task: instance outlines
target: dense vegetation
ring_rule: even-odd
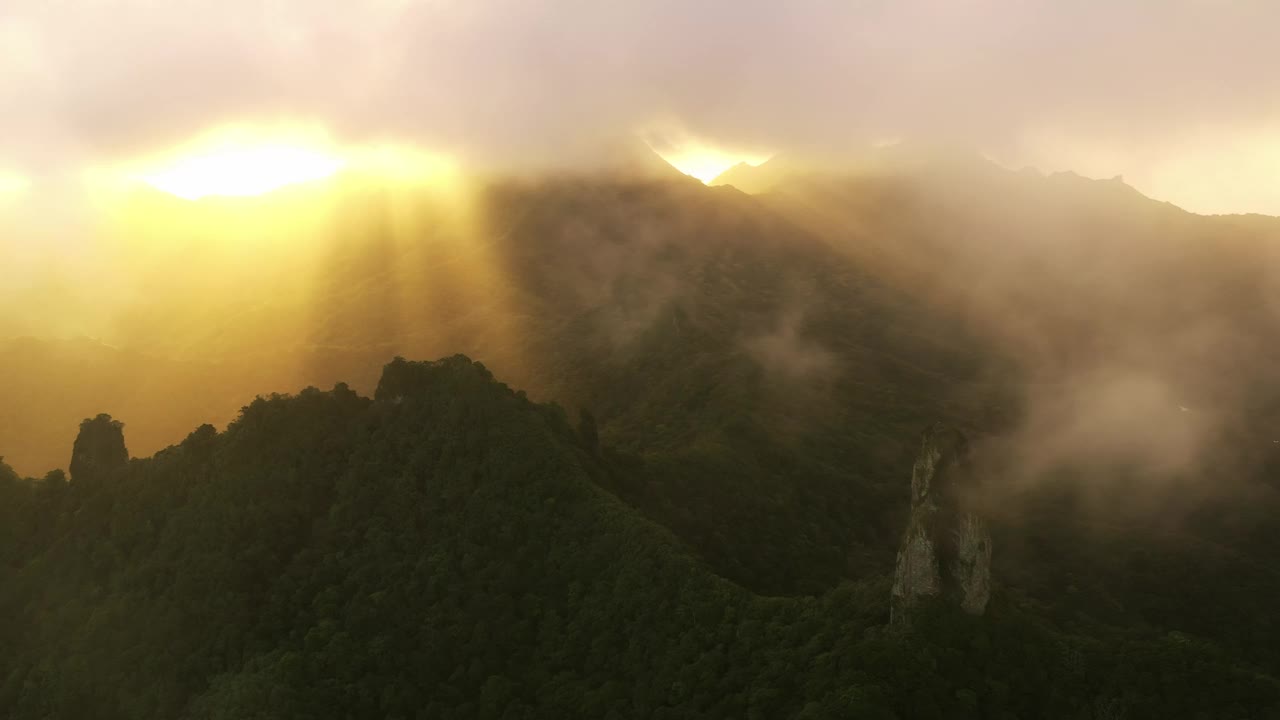
[[[615,488],[647,514],[691,543],[719,573],[764,594],[818,593],[842,579],[889,568],[907,499],[900,477],[921,426],[940,418],[968,425],[992,413],[1014,371],[950,317],[869,275],[811,234],[763,210],[755,200],[728,188],[708,189],[695,182],[620,182],[570,179],[526,185],[499,185],[477,200],[483,222],[461,239],[425,206],[407,234],[393,232],[394,209],[371,202],[354,208],[335,238],[321,238],[278,267],[255,266],[242,286],[205,288],[186,304],[184,293],[211,281],[199,263],[164,267],[183,291],[162,288],[120,324],[147,328],[126,338],[127,352],[86,343],[0,342],[0,371],[22,380],[0,386],[0,451],[31,475],[63,465],[79,419],[107,410],[130,423],[132,449],[147,454],[182,437],[181,428],[229,422],[244,397],[344,382],[371,393],[386,357],[470,354],[534,397],[593,411],[606,443],[645,458],[651,471],[643,481]],[[322,266],[313,278],[300,268]],[[288,291],[302,283],[309,294]]]
[[[389,364],[373,400],[346,388],[256,399],[223,434],[202,426],[180,444],[93,482],[0,477],[0,550],[5,554],[0,585],[0,710],[6,717],[187,718],[665,718],[1264,717],[1280,708],[1280,683],[1202,640],[1175,632],[1060,621],[1049,607],[1001,586],[987,618],[959,617],[940,607],[924,614],[907,635],[885,629],[889,585],[884,575],[869,575],[813,597],[763,598],[713,574],[674,536],[602,488],[631,481],[642,460],[596,445],[586,423],[574,428],[558,406],[535,404],[495,381],[483,365],[456,356],[439,362]]]
[[[1275,714],[1280,628],[1280,345],[1274,342],[1277,220],[1194,217],[1113,182],[1009,172],[962,157],[940,166],[852,178],[786,178],[757,196],[681,179],[560,178],[495,184],[471,197],[466,218],[430,199],[353,198],[303,247],[173,242],[172,260],[140,265],[137,307],[118,308],[112,342],[17,338],[0,342],[0,448],[29,481],[0,463],[0,717],[1267,717]],[[983,619],[928,611],[907,635],[885,629],[891,573],[920,429],[940,419],[967,430],[979,450],[985,509],[993,526],[996,596]],[[348,380],[331,391],[265,397],[244,408],[224,433],[207,425],[150,459],[128,460],[117,425],[104,409],[129,422],[129,444],[140,456],[204,422],[229,422],[243,398]],[[384,359],[469,353],[538,400],[558,400],[572,411],[527,401],[460,357],[423,366]]]

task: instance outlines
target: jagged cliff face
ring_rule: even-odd
[[[128,462],[129,457],[123,435],[123,423],[112,419],[110,415],[100,414],[94,418],[85,420],[81,423],[79,433],[75,441],[69,469],[73,481],[82,482],[101,479],[123,468]]]
[[[990,596],[991,538],[985,520],[968,510],[964,498],[973,481],[968,461],[968,445],[961,432],[937,423],[924,433],[920,454],[913,468],[911,516],[898,555],[892,595],[891,618],[895,625],[909,622],[910,611],[921,599],[940,595],[972,614],[982,614]]]

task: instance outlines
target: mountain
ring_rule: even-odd
[[[1121,629],[1092,624],[1068,632],[1014,589],[999,588],[986,617],[979,620],[941,606],[920,613],[908,635],[886,629],[889,585],[874,577],[809,598],[763,598],[711,573],[679,539],[603,489],[627,464],[617,453],[595,454],[557,406],[534,404],[467,358],[457,356],[430,363],[391,362],[371,400],[345,387],[254,400],[224,433],[204,425],[179,444],[88,483],[53,478],[40,483],[1,473],[0,616],[0,708],[6,717],[189,718],[268,717],[875,717],[892,718],[1183,716],[1259,717],[1278,708],[1280,684],[1198,639],[1152,629]]]
[[[783,153],[773,156],[764,162],[754,165],[743,162],[732,166],[707,184],[714,186],[731,186],[751,195],[757,195],[769,192],[797,177],[811,177],[827,173],[842,174],[865,163],[865,158],[847,158],[847,163],[840,165],[837,170],[832,168],[830,159],[813,158],[802,154]]]
[[[1269,381],[1279,348],[1264,338],[1276,317],[1274,262],[1280,252],[1280,219],[1242,216],[1203,217],[1146,198],[1119,179],[1091,180],[1067,172],[1046,176],[1008,171],[979,159],[904,166],[894,174],[839,178],[824,175],[799,177],[760,198],[771,208],[824,238],[868,273],[961,316],[987,340],[1047,384],[1081,381],[1101,384],[1109,374],[1147,379],[1185,407],[1239,432],[1271,424],[1277,404]]]
[[[892,473],[895,464],[912,455],[916,428],[938,416],[961,423],[985,413],[996,375],[979,360],[981,348],[960,326],[921,310],[913,298],[878,283],[815,237],[732,189],[708,189],[696,182],[564,177],[549,181],[511,181],[486,188],[463,223],[425,198],[408,218],[375,196],[343,206],[332,238],[312,238],[302,260],[281,252],[278,266],[255,263],[252,271],[206,280],[208,263],[168,265],[146,301],[121,312],[119,343],[136,350],[131,366],[94,364],[62,370],[35,348],[13,355],[6,370],[51,395],[8,407],[60,407],[57,423],[37,418],[50,437],[44,457],[65,463],[68,432],[81,419],[113,406],[132,428],[130,450],[146,454],[165,441],[149,428],[227,422],[245,397],[347,379],[364,393],[372,391],[380,359],[398,353],[420,357],[468,352],[538,397],[593,411],[606,441],[646,457],[645,472],[662,479],[629,484],[626,497],[695,542],[725,575],[770,593],[815,592],[869,568],[892,566],[897,518],[881,512],[905,492]],[[724,493],[745,493],[751,500],[731,516],[714,511]],[[158,397],[154,409],[131,402],[130,387]],[[174,422],[158,410],[182,406],[194,415]],[[149,372],[150,364],[180,363],[185,373]],[[17,462],[30,453],[7,442],[0,451]],[[851,560],[845,549],[853,543],[868,549]],[[25,464],[31,475],[48,468]]]
[[[773,158],[757,165],[753,165],[743,162],[735,164],[710,181],[708,185],[715,186],[728,185],[750,194],[756,194],[771,189],[786,176],[781,173],[774,173],[783,161]]]
[[[671,177],[594,174],[515,178],[407,193],[372,188],[315,205],[303,228],[211,243],[197,233],[148,250],[137,295],[104,293],[115,321],[98,342],[13,341],[0,358],[1,453],[30,476],[67,462],[78,422],[108,411],[124,422],[130,452],[146,457],[200,423],[225,424],[253,395],[347,381],[355,393],[375,394],[385,358],[470,355],[535,400],[561,402],[595,440],[562,438],[611,508],[666,538],[684,563],[763,607],[829,607],[856,593],[860,628],[884,624],[897,551],[911,517],[910,474],[926,428],[939,421],[969,437],[975,509],[990,531],[992,598],[984,618],[912,622],[924,651],[894,635],[847,654],[775,656],[793,668],[837,664],[845,674],[809,694],[783,683],[760,695],[816,702],[809,715],[828,716],[827,688],[868,686],[867,706],[919,718],[934,712],[896,695],[923,674],[947,686],[929,700],[938,715],[1009,712],[1017,716],[1180,716],[1198,707],[1211,717],[1265,717],[1269,679],[1280,673],[1280,628],[1270,617],[1280,578],[1270,559],[1280,550],[1280,513],[1275,269],[1280,220],[1255,216],[1202,217],[1145,197],[1121,181],[1009,171],[970,153],[899,150],[882,163],[842,171],[796,172],[758,194]],[[325,453],[318,444],[257,470],[250,459],[286,451],[265,440],[244,448],[237,472],[260,480],[254,491],[303,473],[325,477],[304,458]],[[1232,690],[1158,704],[1206,681],[1187,670],[1254,679],[1233,707]],[[303,408],[279,421],[305,435],[325,416],[314,403],[269,400],[253,408]],[[910,672],[889,678],[844,658],[885,654],[914,653]],[[1028,676],[981,659],[1004,636],[1024,647]],[[200,551],[230,574],[245,566],[240,548],[227,538]],[[221,675],[246,657],[191,669],[173,698],[189,698],[212,670]],[[65,483],[54,473],[17,505],[51,501]],[[277,504],[312,508],[309,490],[287,481]],[[676,716],[746,715],[746,705],[701,705]],[[232,204],[199,216],[215,230],[230,212],[266,211]],[[234,509],[206,508],[222,522],[257,502],[246,489]],[[61,520],[12,541],[26,554]],[[139,546],[126,545],[110,554],[125,572]],[[805,709],[786,705],[759,711],[766,717],[798,716]],[[31,575],[25,594],[53,585],[49,575]],[[162,457],[130,464],[161,476]],[[136,526],[117,517],[96,538]],[[617,711],[627,717],[656,713],[653,704]],[[584,582],[570,566],[551,583]],[[624,558],[631,549],[603,543],[601,553]],[[319,511],[281,527],[314,527]],[[467,574],[441,581],[471,591]],[[51,649],[44,666],[59,666],[66,654]],[[543,452],[523,445],[516,455],[535,461]],[[1048,679],[1071,678],[1061,697]],[[50,516],[23,510],[13,523]],[[285,647],[275,634],[254,647]],[[290,681],[313,690],[318,676]],[[574,537],[575,553],[597,543]],[[626,625],[642,614],[600,621]],[[411,433],[396,442],[430,443]]]
[[[777,154],[760,164],[737,163],[709,182],[711,186],[730,185],[748,194],[759,195],[792,188],[798,183],[837,182],[856,177],[877,180],[921,173],[936,173],[945,168],[958,179],[1000,171],[979,151],[971,146],[935,142],[901,141],[838,152],[786,152]]]
[[[144,455],[180,438],[182,427],[230,421],[247,396],[342,381],[372,393],[381,361],[394,354],[431,358],[461,351],[478,358],[533,396],[592,411],[605,442],[646,460],[637,478],[616,491],[688,542],[723,575],[764,593],[822,592],[843,578],[890,570],[907,507],[899,469],[913,458],[919,428],[943,420],[1002,450],[985,455],[1010,469],[1018,489],[1062,473],[1098,479],[1091,505],[1146,516],[1157,507],[1174,523],[1239,497],[1272,493],[1265,472],[1279,461],[1273,430],[1280,411],[1271,334],[1276,220],[1195,216],[1143,197],[1121,182],[1009,172],[971,153],[886,148],[887,161],[862,171],[791,174],[784,187],[755,196],[678,176],[661,179],[592,175],[498,180],[444,195],[371,189],[335,200],[301,241],[283,234],[211,245],[175,236],[147,277],[145,299],[122,306],[108,346],[68,351],[25,340],[0,359],[7,378],[0,407],[16,414],[0,434],[0,452],[30,475],[64,464],[75,423],[110,407],[128,422],[131,450]],[[725,497],[742,498],[731,514],[721,510]]]

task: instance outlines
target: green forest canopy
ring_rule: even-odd
[[[557,406],[535,404],[496,381],[482,365],[458,356],[431,363],[392,362],[371,400],[346,388],[256,399],[223,434],[206,425],[153,458],[133,460],[100,483],[31,481],[0,474],[0,550],[5,554],[0,586],[0,709],[6,717],[185,718],[661,718],[1266,717],[1280,706],[1280,688],[1273,676],[1203,639],[1150,627],[1071,621],[1012,587],[1000,586],[987,617],[969,618],[938,608],[924,615],[909,635],[887,630],[888,578],[882,574],[848,580],[817,596],[763,597],[711,573],[682,540],[605,489],[627,479],[644,460],[594,451]]]

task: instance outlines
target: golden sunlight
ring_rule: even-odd
[[[315,132],[262,133],[246,128],[230,128],[211,133],[191,146],[129,175],[156,189],[187,200],[196,200],[211,196],[246,197],[259,195],[290,185],[328,178],[344,167],[345,161],[332,150],[323,134]]]
[[[9,171],[0,170],[0,196],[11,195],[19,193],[23,191],[29,186],[30,182],[25,176]]]
[[[196,200],[207,197],[246,197],[262,195],[287,186],[329,179],[341,173],[369,181],[409,186],[436,185],[456,179],[456,168],[450,158],[413,147],[390,144],[338,146],[321,130],[264,131],[246,126],[237,126],[213,131],[174,152],[112,171],[95,171],[87,174],[94,185],[100,188],[137,181],[181,199]]]
[[[766,154],[754,154],[748,155],[728,152],[697,143],[686,143],[665,150],[653,149],[664,160],[680,171],[697,179],[706,185],[729,168],[740,163],[756,166],[767,160],[770,156]]]
[[[768,153],[731,151],[707,143],[683,133],[669,133],[659,137],[646,139],[646,144],[661,158],[681,172],[697,179],[707,185],[718,176],[730,168],[740,163],[756,166],[766,161],[772,156]]]
[[[288,185],[327,178],[339,170],[344,164],[341,159],[318,151],[297,147],[271,145],[259,147],[227,150],[180,159],[176,164],[140,177],[143,181],[157,189],[188,200],[195,200],[209,196],[256,196]]]
[[[346,169],[365,176],[407,185],[435,184],[452,179],[457,173],[457,167],[450,158],[408,146],[385,144],[373,146],[358,146],[345,149],[342,154],[346,161]]]

